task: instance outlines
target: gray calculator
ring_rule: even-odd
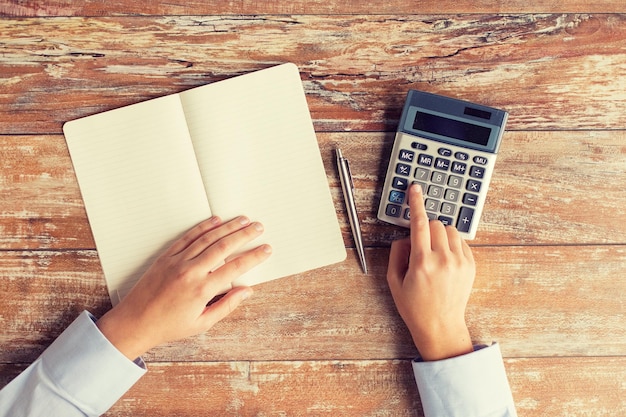
[[[415,90],[409,90],[395,138],[391,157],[387,171],[377,217],[386,222],[409,228],[410,213],[408,205],[408,189],[411,184],[418,184],[422,187],[428,218],[441,220],[446,225],[454,225],[465,239],[473,239],[476,233],[508,115],[505,111],[469,102]]]

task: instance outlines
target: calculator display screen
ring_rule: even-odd
[[[415,117],[413,125],[413,129],[448,137],[484,146],[488,144],[491,133],[491,129],[487,127],[477,125],[447,118],[423,112],[417,111]]]

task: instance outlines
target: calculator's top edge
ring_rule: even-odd
[[[420,90],[411,89],[407,92],[406,105],[417,105],[416,100],[427,99],[426,104],[446,103],[454,103],[458,105],[470,106],[476,108],[490,111],[494,113],[495,117],[490,123],[496,125],[504,126],[505,123],[508,116],[508,112],[502,109],[497,108],[475,102],[429,92]],[[469,120],[473,117],[471,115],[467,115]],[[424,105],[424,102],[419,103]],[[474,119],[479,121],[481,119]]]
[[[508,112],[503,110],[477,103],[423,91],[412,89],[408,91],[400,122],[397,130],[410,134],[424,134],[431,136],[436,140],[451,140],[452,145],[459,141],[455,139],[439,135],[433,135],[434,131],[426,129],[428,131],[407,122],[417,120],[416,114],[424,115],[418,119],[431,118],[442,120],[450,120],[452,124],[467,126],[473,125],[478,126],[474,129],[482,129],[484,139],[468,146],[477,150],[483,150],[490,153],[497,153],[508,117]],[[488,134],[487,129],[491,129],[491,134]]]

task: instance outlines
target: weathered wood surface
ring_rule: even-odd
[[[626,202],[621,184],[626,184],[626,137],[624,131],[583,131],[549,132],[506,132],[500,152],[477,239],[472,243],[477,245],[570,244],[624,243],[626,234]],[[62,136],[33,136],[0,136],[0,183],[2,187],[0,210],[0,249],[58,249],[95,248],[65,142]],[[404,234],[403,230],[383,224],[376,219],[381,184],[385,174],[384,160],[390,156],[393,133],[356,133],[320,133],[318,137],[329,180],[347,244],[352,245],[333,156],[334,148],[339,145],[350,160],[356,187],[356,197],[367,246],[387,246],[391,240]]]
[[[622,271],[626,263],[626,248],[620,245],[596,246],[539,246],[477,247],[475,251],[478,267],[478,274],[468,310],[468,325],[476,343],[500,342],[506,357],[567,356],[626,356],[626,319],[623,304],[626,297],[626,279]],[[416,353],[404,325],[397,315],[385,279],[388,249],[368,249],[367,254],[371,272],[368,276],[361,274],[353,249],[344,263],[258,286],[256,293],[245,305],[207,334],[157,348],[145,356],[150,361],[313,360],[368,358],[387,359],[415,357]],[[110,307],[96,253],[92,251],[0,252],[0,292],[4,294],[2,304],[3,333],[0,337],[0,362],[28,362],[34,360],[43,349],[84,307],[99,315]]]
[[[156,348],[145,356],[151,371],[106,415],[112,416],[287,415],[413,416],[422,415],[409,361],[416,353],[404,325],[396,313],[385,280],[389,242],[406,232],[375,220],[382,178],[406,90],[416,88],[500,106],[511,113],[477,239],[472,242],[479,269],[467,313],[474,342],[500,341],[519,416],[626,415],[626,278],[626,201],[623,190],[626,179],[626,16],[623,0],[588,1],[407,1],[204,1],[132,2],[128,1],[0,0],[0,23],[0,294],[0,387],[36,358],[83,308],[100,315],[110,307],[100,266],[60,126],[68,120],[189,88],[291,60],[299,66],[347,247],[353,247],[331,153],[338,144],[350,159],[371,272],[362,276],[353,248],[341,264],[258,286],[255,295],[210,333]]]
[[[409,361],[367,360],[334,360],[330,361],[221,362],[189,363],[149,363],[149,373],[111,409],[107,416],[191,416],[208,415],[231,416],[422,416]],[[622,357],[603,357],[599,358],[535,358],[506,360],[505,365],[519,416],[604,416],[609,417],[626,415],[626,398],[623,394],[623,382],[626,378],[626,360]],[[2,384],[21,371],[23,366],[7,366],[0,378]]]
[[[317,131],[367,131],[394,130],[407,89],[414,88],[470,99],[510,111],[509,129],[622,129],[626,124],[626,101],[621,97],[626,87],[626,14],[577,15],[573,14],[523,15],[382,15],[198,16],[12,19],[0,20],[0,92],[0,134],[60,133],[64,121],[289,61],[296,63],[300,68]]]
[[[448,14],[469,13],[565,13],[624,12],[623,0],[565,0],[561,1],[545,0],[528,1],[524,0],[467,0],[449,1],[425,0],[417,2],[410,0],[364,1],[360,0],[337,1],[313,0],[272,1],[172,0],[164,2],[131,2],[123,0],[86,0],[82,1],[70,0],[1,0],[0,5],[0,16],[28,17],[39,16],[105,16],[128,15],[163,15],[266,14],[387,14],[444,13]]]

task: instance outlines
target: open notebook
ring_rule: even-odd
[[[69,122],[64,125],[64,131],[113,305],[123,298],[159,254],[191,227],[214,214],[225,220],[244,214],[264,225],[265,233],[248,247],[269,243],[274,248],[271,258],[237,280],[233,285],[252,285],[345,260],[346,253],[298,70],[292,63],[278,66]]]

